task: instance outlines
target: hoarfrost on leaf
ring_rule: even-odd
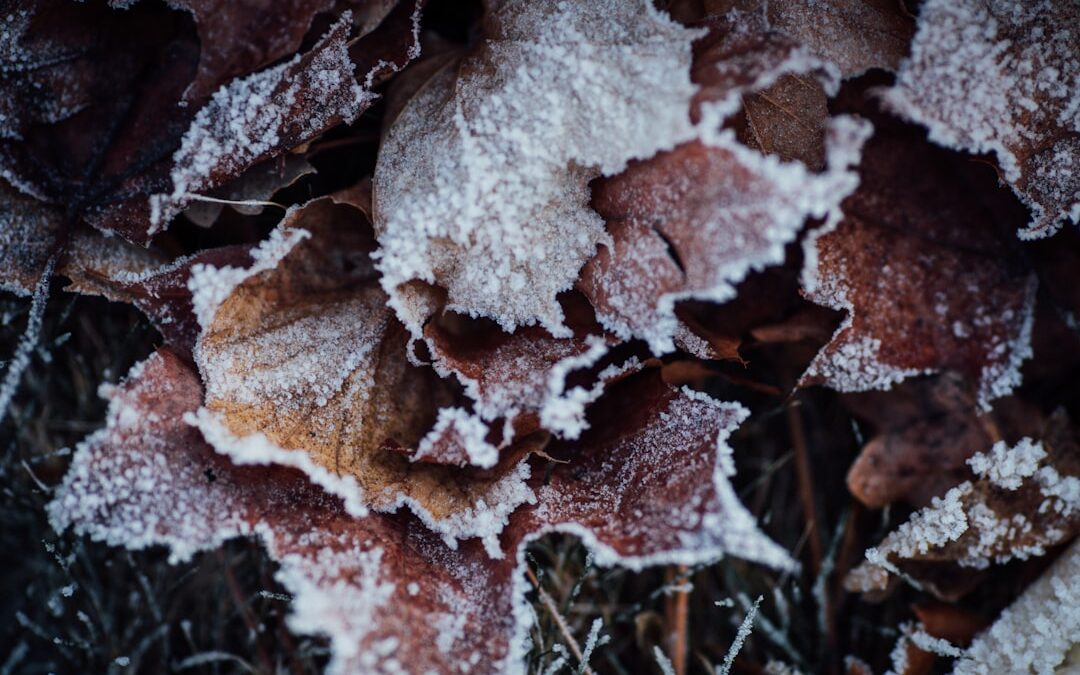
[[[448,310],[494,319],[510,333],[519,326],[539,324],[558,336],[570,335],[555,295],[572,287],[581,267],[606,237],[601,219],[588,207],[590,179],[622,170],[631,159],[648,157],[692,137],[688,106],[696,90],[689,78],[692,42],[697,33],[681,27],[644,0],[576,3],[512,1],[497,3],[489,18],[493,31],[470,56],[441,70],[413,97],[386,134],[375,173],[375,226],[381,248],[378,254],[382,282],[400,319],[417,338],[429,314],[430,284],[446,289]]]
[[[932,140],[945,146],[975,153],[995,153],[1003,176],[1032,211],[1032,220],[1019,236],[1033,239],[1055,233],[1067,219],[1080,224],[1080,6],[1071,1],[1045,0],[931,0],[922,6],[910,58],[901,66],[896,85],[883,96],[894,112],[927,126]]]

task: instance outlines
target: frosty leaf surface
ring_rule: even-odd
[[[1006,608],[990,628],[979,635],[956,663],[953,672],[957,675],[986,675],[1001,671],[1046,673],[1067,671],[1074,663],[1072,658],[1080,628],[1080,545],[1074,542],[1060,558],[1011,605]]]
[[[437,72],[406,106],[386,134],[375,173],[375,226],[380,245],[379,262],[384,286],[401,321],[418,337],[430,312],[431,284],[446,291],[447,308],[470,316],[492,318],[509,332],[521,325],[540,325],[559,336],[569,335],[555,295],[572,287],[581,267],[605,238],[602,220],[588,208],[588,181],[623,170],[630,159],[647,157],[691,137],[688,109],[694,89],[688,77],[694,33],[676,24],[647,2],[497,2],[489,17],[489,35],[471,54]]]
[[[1074,2],[997,0],[993,2],[936,0],[923,4],[910,57],[900,69],[895,87],[885,94],[886,102],[894,112],[928,127],[931,140],[946,146],[974,153],[994,153],[1002,175],[1031,210],[1032,219],[1020,233],[1022,239],[1051,235],[1066,221],[1080,224],[1080,7]]]
[[[636,164],[618,176],[603,181],[594,187],[593,206],[608,224],[612,239],[583,270],[579,286],[595,307],[600,323],[623,339],[634,337],[645,339],[656,353],[671,351],[678,323],[673,310],[676,301],[694,299],[721,302],[734,298],[735,285],[751,271],[784,261],[784,245],[793,240],[807,218],[824,218],[836,209],[843,197],[855,189],[856,176],[849,171],[870,128],[849,118],[834,120],[828,135],[829,167],[822,175],[809,172],[800,162],[784,162],[743,147],[726,133],[711,143],[696,141]]]
[[[268,157],[313,138],[335,124],[352,122],[360,112],[374,101],[376,96],[356,81],[365,75],[357,72],[348,52],[350,14],[336,23],[309,52],[281,65],[235,80],[220,89],[196,115],[173,156],[170,176],[172,192],[151,195],[149,202],[150,235],[159,230],[188,203],[192,195],[215,187]]]
[[[290,0],[273,4],[273,12],[249,3],[224,2],[219,0],[180,0],[173,4],[192,12],[199,30],[200,51],[198,70],[185,95],[186,100],[203,100],[228,80],[260,69],[298,50],[316,15],[331,11],[334,7],[332,0]],[[396,4],[393,0],[372,0],[349,3],[369,30]]]
[[[984,202],[971,189],[959,161],[925,143],[916,131],[882,118],[874,118],[879,130],[867,145],[859,170],[860,186],[842,205],[843,221],[814,230],[805,241],[804,293],[810,300],[830,308],[847,311],[849,316],[806,370],[802,384],[825,384],[843,392],[887,388],[911,376],[944,370],[958,371],[975,387],[979,406],[1012,391],[1020,382],[1020,365],[1029,357],[1037,280],[1019,263],[1009,241],[996,234],[994,216],[999,207],[993,200]],[[983,173],[982,182],[994,180]],[[986,189],[993,196],[992,182]]]

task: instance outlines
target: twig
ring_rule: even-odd
[[[578,643],[571,633],[559,611],[552,597],[541,587],[537,578],[531,569],[526,565],[526,573],[527,577],[537,591],[540,601],[550,613],[566,644],[583,669],[584,675],[593,675],[593,671],[584,660],[584,656]]]
[[[671,627],[668,636],[668,650],[675,675],[684,675],[686,671],[686,664],[688,617],[688,607],[689,593],[684,590],[678,590],[666,596],[665,605],[666,624]],[[667,585],[673,585],[676,580],[686,578],[689,569],[685,566],[668,567],[667,574]]]
[[[791,440],[795,450],[796,469],[800,499],[809,537],[809,546],[811,555],[812,575],[816,577],[820,572],[824,551],[820,530],[817,526],[819,520],[817,516],[814,496],[813,477],[805,434],[796,404],[787,406],[786,412],[789,425]]]

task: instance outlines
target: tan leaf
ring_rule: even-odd
[[[539,324],[557,336],[569,336],[556,295],[571,288],[582,265],[606,237],[601,219],[588,208],[588,181],[623,170],[630,159],[647,157],[692,136],[688,105],[695,91],[688,77],[694,32],[680,27],[646,1],[569,3],[513,1],[495,3],[487,19],[487,36],[469,56],[438,71],[407,104],[386,134],[374,176],[375,228],[380,242],[379,267],[396,313],[417,338],[432,310],[429,284],[445,290],[447,310],[494,320],[510,333],[518,326]]]

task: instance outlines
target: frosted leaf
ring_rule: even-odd
[[[524,673],[531,614],[528,609],[524,545],[546,531],[561,530],[581,536],[603,564],[621,564],[636,569],[653,564],[694,564],[730,554],[788,569],[795,563],[760,533],[726,481],[732,472],[726,438],[746,413],[739,405],[720,403],[698,393],[671,390],[653,376],[623,383],[638,414],[627,416],[623,398],[613,398],[598,410],[591,438],[567,449],[571,464],[557,466],[545,488],[542,474],[530,479],[540,494],[539,504],[516,511],[501,541],[503,556],[497,560],[474,541],[452,549],[410,517],[373,514],[357,518],[291,468],[235,465],[203,442],[198,431],[182,421],[201,404],[200,382],[186,364],[168,351],[160,351],[134,369],[122,385],[104,389],[111,402],[106,426],[78,446],[70,469],[48,509],[52,524],[130,549],[166,544],[173,560],[182,560],[237,536],[257,535],[280,566],[277,578],[294,597],[289,625],[295,632],[328,634],[333,654],[327,672],[356,674],[398,672]]]
[[[330,12],[335,6],[333,0],[290,0],[275,3],[271,12],[257,6],[216,0],[176,0],[172,6],[188,10],[194,17],[199,30],[200,52],[198,70],[194,79],[185,92],[185,101],[199,101],[211,95],[217,87],[231,78],[255,71],[298,50],[316,15]],[[395,4],[387,0],[376,0],[362,3],[348,3],[365,15],[360,17],[365,33],[375,26]]]
[[[172,193],[151,195],[150,200],[150,234],[160,231],[190,200],[189,196],[214,188],[264,159],[313,138],[335,124],[352,122],[358,114],[375,100],[376,96],[358,83],[347,45],[351,15],[347,12],[308,53],[274,67],[233,81],[219,89],[208,104],[197,113],[172,158]]]
[[[579,286],[592,303],[603,326],[623,339],[634,337],[646,339],[655,353],[672,351],[678,324],[674,311],[676,301],[692,299],[723,302],[734,297],[736,284],[752,271],[783,262],[785,245],[793,240],[808,218],[825,218],[835,211],[843,198],[856,188],[857,180],[849,168],[857,159],[860,147],[870,128],[848,117],[831,121],[827,141],[828,169],[817,175],[798,162],[784,162],[741,146],[728,134],[719,135],[709,143],[695,142],[661,154],[595,186],[593,204],[606,221],[613,238],[584,269]]]
[[[590,412],[591,428],[561,454],[556,447],[547,451],[570,462],[553,467],[545,485],[537,487],[537,506],[522,516],[533,532],[562,531],[578,535],[593,549],[598,565],[618,564],[638,569],[650,564],[671,563],[694,566],[730,554],[784,569],[793,565],[786,552],[762,534],[753,516],[741,505],[728,479],[734,472],[731,447],[725,441],[749,412],[738,404],[722,403],[690,389],[675,390],[662,383],[656,371],[636,376],[612,387]],[[636,415],[629,417],[626,402],[635,401]]]
[[[493,424],[502,419],[504,443],[516,435],[530,432],[538,425],[560,437],[576,438],[585,427],[585,407],[602,393],[605,378],[597,376],[612,355],[613,340],[600,334],[588,308],[579,297],[563,302],[568,324],[575,332],[571,337],[557,338],[541,328],[533,326],[519,328],[512,334],[505,333],[492,322],[485,320],[471,320],[453,313],[444,313],[433,318],[424,328],[425,342],[432,356],[432,365],[443,377],[452,377],[461,383],[478,417]],[[587,373],[586,377],[576,377],[573,386],[567,381],[572,374]]]
[[[159,352],[133,370],[123,386],[105,389],[111,401],[106,427],[79,445],[69,471],[49,507],[50,520],[58,530],[70,527],[99,541],[134,549],[165,544],[175,562],[239,536],[257,535],[280,566],[276,576],[294,598],[289,623],[294,632],[328,634],[333,654],[327,673],[345,675],[394,672],[404,664],[417,671],[464,672],[469,665],[483,664],[482,672],[496,672],[506,653],[509,628],[509,563],[494,563],[476,546],[452,552],[420,526],[376,514],[356,520],[337,501],[312,487],[296,470],[235,466],[202,442],[199,432],[182,421],[183,415],[200,405],[199,378],[171,353]],[[444,634],[442,617],[460,616],[469,633]],[[465,636],[484,633],[501,639],[475,641]]]
[[[994,153],[1004,178],[1032,211],[1032,220],[1019,236],[1030,239],[1053,234],[1067,219],[1080,224],[1080,9],[1074,2],[997,0],[931,0],[922,6],[910,58],[902,65],[896,84],[883,98],[894,112],[928,127],[931,140],[951,148],[977,153]]]
[[[59,250],[62,215],[58,208],[16,191],[0,181],[0,289],[21,296],[31,295],[43,273],[50,257]],[[56,271],[72,280],[65,290],[85,294],[101,294],[113,300],[128,300],[127,296],[112,287],[110,280],[142,272],[159,264],[161,260],[158,254],[82,228],[70,232],[62,255],[56,265]]]
[[[407,336],[386,305],[386,296],[376,282],[369,254],[374,245],[360,213],[327,197],[291,211],[272,237],[251,255],[255,263],[249,268],[194,266],[188,284],[202,329],[193,354],[206,387],[205,405],[193,419],[217,450],[242,463],[278,463],[300,468],[328,491],[343,498],[349,511],[361,514],[368,508],[389,512],[407,505],[451,543],[461,538],[482,536],[491,548],[509,513],[533,496],[525,484],[529,466],[519,463],[531,439],[509,448],[503,462],[495,467],[488,448],[478,448],[475,433],[460,434],[461,425],[449,426],[439,409],[458,403],[451,388],[428,369],[415,366],[406,359]],[[412,463],[397,449],[430,448],[422,443],[441,415],[444,421],[438,432],[452,433],[441,442],[469,442],[459,450],[468,457],[470,450],[489,471],[464,471],[428,463]]]
[[[874,118],[879,130],[867,145],[860,168],[860,187],[842,206],[845,217],[813,231],[805,240],[804,295],[817,304],[849,312],[844,322],[806,370],[801,384],[824,384],[840,391],[887,389],[910,376],[944,370],[960,372],[977,391],[977,403],[985,409],[991,400],[1009,393],[1020,383],[1020,364],[1030,356],[1036,285],[1035,275],[1026,274],[1007,243],[996,239],[983,202],[976,198],[968,182],[957,181],[957,159],[926,144],[915,131],[884,118]]]
[[[1002,672],[1066,673],[1060,668],[1076,645],[1080,632],[1080,543],[1073,543],[1039,579],[1029,586],[1019,598],[1005,610],[988,630],[979,635],[956,663],[953,673],[957,675],[989,675]]]
[[[605,238],[602,220],[588,208],[588,182],[597,176],[618,173],[630,159],[646,157],[692,137],[688,108],[695,89],[688,78],[694,33],[677,25],[646,1],[543,2],[503,1],[489,14],[490,36],[460,62],[442,69],[413,97],[386,134],[375,173],[375,226],[381,248],[378,256],[384,286],[399,317],[416,337],[430,314],[430,290],[419,282],[445,288],[448,309],[475,317],[490,317],[510,332],[520,325],[539,324],[558,336],[568,336],[556,295],[572,286],[581,267]]]
[[[955,563],[963,567],[982,569],[992,564],[1044,555],[1047,549],[1072,537],[1080,526],[1080,450],[1061,416],[1051,420],[1047,446],[1025,438],[1010,448],[1003,442],[996,443],[987,454],[977,454],[969,461],[977,477],[953,488],[930,506],[915,513],[874,548],[867,551],[867,561],[862,568],[877,567],[894,574],[911,569],[916,576],[927,575],[927,563]],[[876,585],[886,581],[887,576],[864,569],[856,575]]]
[[[853,77],[873,68],[895,70],[908,51],[908,43],[915,28],[900,3],[888,0],[770,0],[766,3],[769,22],[771,27],[792,37],[808,48],[818,57],[835,65],[844,77]]]

